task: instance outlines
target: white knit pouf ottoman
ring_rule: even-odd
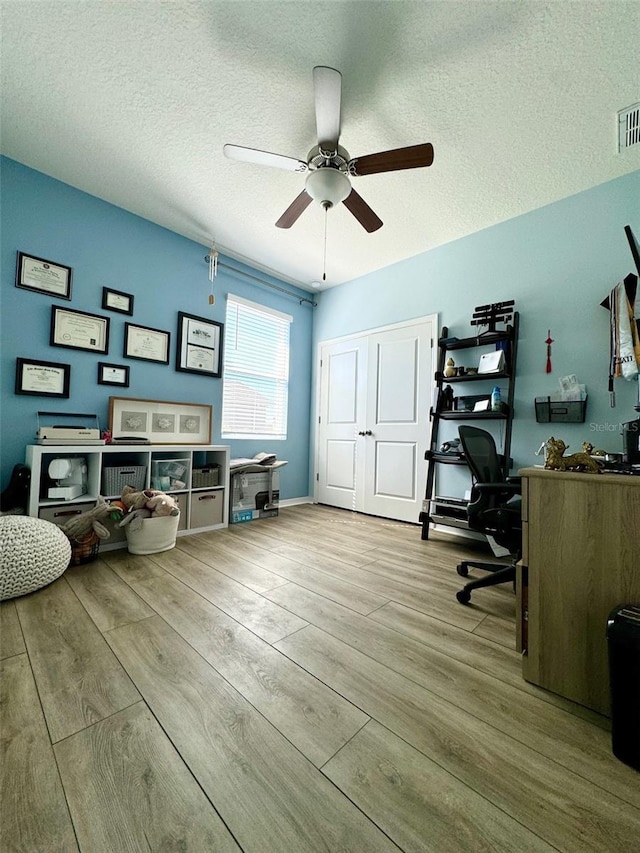
[[[71,554],[71,545],[64,533],[54,524],[48,521],[28,516],[8,515],[0,517],[0,601],[26,594],[47,585],[62,575],[69,565]]]

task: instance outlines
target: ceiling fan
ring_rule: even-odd
[[[316,123],[318,143],[309,153],[306,161],[256,149],[225,143],[223,151],[228,158],[304,173],[308,172],[304,188],[275,224],[280,228],[290,228],[314,199],[326,210],[342,202],[368,233],[374,232],[382,226],[382,221],[363,199],[351,186],[351,177],[430,166],[434,157],[433,147],[430,142],[354,158],[339,144],[341,125],[341,91],[342,75],[335,69],[317,65],[313,70]]]

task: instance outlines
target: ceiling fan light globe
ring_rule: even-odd
[[[334,168],[326,167],[311,172],[306,179],[305,187],[307,194],[317,201],[325,208],[335,206],[347,198],[351,191],[351,185],[348,176]]]

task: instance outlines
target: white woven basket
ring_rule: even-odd
[[[174,548],[180,517],[180,515],[143,519],[141,527],[132,531],[129,525],[125,527],[128,547],[128,551],[133,554],[141,555],[157,553]]]

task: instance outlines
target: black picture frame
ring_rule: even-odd
[[[130,383],[130,367],[127,365],[98,362],[98,375],[97,380],[98,384],[122,387],[128,388]]]
[[[102,309],[133,316],[134,295],[103,286],[102,293]]]
[[[15,287],[70,301],[72,290],[72,267],[52,261],[31,254],[17,251]]]
[[[193,373],[213,378],[220,378],[222,371],[222,350],[224,325],[216,321],[183,312],[178,312],[178,329],[176,355],[176,371]]]
[[[70,378],[71,368],[69,364],[44,361],[37,359],[23,358],[17,357],[16,362],[15,393],[19,395],[42,396],[51,397],[68,398],[70,391]]]
[[[50,346],[54,346],[82,350],[107,355],[109,347],[110,318],[69,308],[53,305],[51,313]]]
[[[125,329],[123,351],[123,357],[128,358],[154,362],[162,364],[169,364],[171,332],[126,322]]]

